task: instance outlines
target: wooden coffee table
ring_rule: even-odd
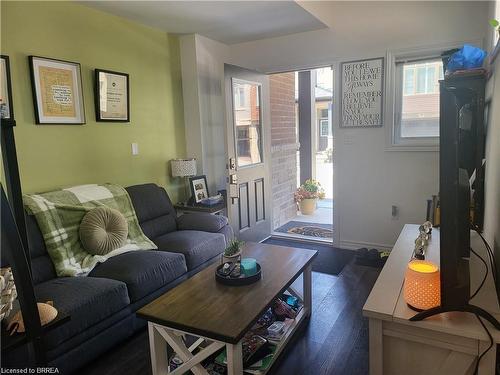
[[[237,287],[224,286],[215,280],[215,270],[218,264],[213,264],[181,284],[167,292],[149,304],[140,309],[137,314],[148,321],[149,337],[153,375],[167,374],[182,374],[190,370],[196,375],[209,374],[200,363],[221,348],[226,347],[228,375],[243,374],[242,349],[241,340],[245,334],[271,305],[276,298],[286,291],[302,300],[303,307],[277,348],[273,358],[274,362],[302,321],[311,315],[311,264],[318,251],[254,243],[246,243],[242,256],[255,258],[262,267],[262,279],[252,285]],[[185,363],[169,373],[167,352],[169,345]],[[295,290],[290,285],[303,273],[303,294]],[[197,341],[188,348],[181,337],[186,334],[199,337]],[[195,354],[191,354],[202,342],[208,344]]]

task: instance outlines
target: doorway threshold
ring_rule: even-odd
[[[302,239],[311,240],[320,243],[333,243],[334,233],[334,229],[332,223],[325,220],[318,220],[317,213],[316,211],[315,215],[299,215],[278,227],[272,232],[273,236],[277,236],[282,238],[295,239]],[[329,210],[331,219],[332,214],[332,210]]]
[[[297,241],[304,242],[314,243],[331,244],[333,247],[333,238],[322,238],[320,237],[308,236],[296,234],[273,231],[270,237],[280,239],[292,239]]]

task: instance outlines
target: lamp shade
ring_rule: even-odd
[[[184,177],[195,176],[197,172],[196,163],[196,159],[191,158],[189,159],[175,159],[171,160],[171,164],[172,174],[173,177]]]
[[[407,304],[412,308],[416,310],[426,310],[440,305],[440,274],[438,266],[429,261],[414,259],[408,263],[408,265],[405,276],[404,289],[404,298]]]

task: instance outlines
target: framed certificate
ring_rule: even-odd
[[[96,121],[119,122],[130,122],[129,85],[129,75],[125,73],[116,72],[98,69],[95,69],[95,95],[96,117]]]
[[[12,93],[10,71],[9,57],[2,55],[0,57],[0,119],[5,120],[14,120],[14,115],[12,101]]]
[[[34,56],[29,56],[33,97],[35,112],[35,119],[37,124],[85,124],[85,116],[82,85],[81,70],[79,63]]]

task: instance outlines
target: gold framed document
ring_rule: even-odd
[[[33,98],[35,110],[35,119],[37,124],[85,124],[85,116],[82,83],[80,63],[78,63],[35,56],[29,56],[32,86]]]
[[[129,74],[117,72],[107,70],[95,69],[95,95],[96,117],[96,121],[119,122],[130,122]]]
[[[12,101],[12,93],[10,72],[10,68],[9,57],[1,54],[0,59],[0,119],[8,121],[10,120],[14,120],[14,117]]]

